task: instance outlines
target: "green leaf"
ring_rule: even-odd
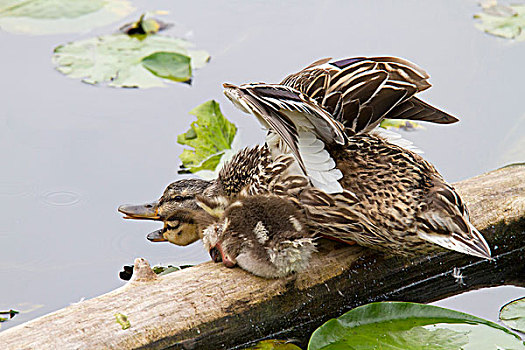
[[[126,24],[120,28],[120,31],[128,35],[147,35],[154,34],[158,32],[168,28],[172,26],[172,25],[159,20],[154,18],[145,18],[146,14],[142,14],[138,21]]]
[[[402,129],[406,131],[412,131],[418,129],[422,129],[423,127],[418,123],[414,121],[407,120],[393,119],[385,119],[380,122],[380,127],[387,129],[392,128]]]
[[[525,333],[525,298],[521,298],[513,301],[503,306],[500,310],[499,317],[504,324],[513,329],[521,332]]]
[[[483,9],[481,13],[474,15],[474,18],[480,20],[474,25],[479,29],[487,33],[497,36],[510,39],[525,40],[525,5],[521,4],[509,5],[499,5],[494,1],[487,5],[482,5]]]
[[[301,350],[301,348],[293,344],[288,341],[282,340],[277,340],[274,339],[270,340],[266,340],[258,342],[255,346],[244,349],[246,350]]]
[[[18,311],[11,309],[8,311],[0,311],[0,314],[5,315],[9,315],[9,318],[13,318],[15,315],[19,314],[19,311]]]
[[[99,26],[107,25],[120,19],[132,13],[136,9],[126,0],[4,0],[0,0],[0,28],[7,31],[21,33],[42,35],[48,34],[84,32]]]
[[[189,48],[193,45],[189,42],[181,39],[158,35],[149,35],[140,38],[123,34],[115,34],[74,42],[55,48],[53,59],[58,71],[73,78],[81,78],[83,82],[91,84],[106,83],[110,86],[117,87],[139,87],[144,88],[165,86],[164,80],[151,73],[143,64],[143,59],[158,52],[167,53],[173,53],[190,57],[191,69],[202,67],[204,54],[209,60],[209,56],[201,51],[194,51]],[[155,67],[159,68],[158,62]]]
[[[191,58],[185,55],[171,52],[157,52],[142,59],[143,66],[158,77],[164,78],[180,82],[186,82],[190,80],[192,75],[191,66],[190,64]]]
[[[193,109],[190,113],[197,117],[197,121],[192,123],[189,130],[185,133],[178,135],[177,140],[178,144],[187,145],[193,149],[185,149],[180,156],[182,163],[182,167],[194,173],[203,170],[209,170],[214,171],[219,163],[222,156],[225,150],[230,149],[237,130],[234,124],[228,121],[220,111],[219,105],[216,101],[210,100]]]
[[[126,315],[120,313],[116,313],[115,315],[116,321],[119,325],[120,324],[123,330],[130,328],[131,325]]]
[[[194,265],[183,265],[179,266],[169,265],[165,266],[157,265],[151,268],[157,275],[161,276],[174,272],[179,271],[185,268],[187,268],[192,266]]]
[[[464,350],[503,349],[525,349],[525,345],[516,334],[497,324],[474,316],[434,306],[421,304],[400,302],[382,302],[365,305],[354,309],[337,318],[328,321],[313,333],[308,346],[308,350],[363,349],[404,349],[408,350],[421,349],[447,350],[452,349]]]

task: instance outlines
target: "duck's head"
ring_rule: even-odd
[[[203,232],[203,242],[210,255],[215,262],[222,261],[225,266],[232,267],[237,265],[247,271],[259,276],[267,278],[280,278],[295,272],[303,271],[307,266],[311,255],[315,250],[314,238],[307,230],[302,214],[290,201],[274,196],[252,196],[239,199],[226,208],[221,220],[208,226]]]
[[[198,179],[186,179],[179,180],[168,185],[160,199],[153,202],[140,205],[122,205],[117,209],[125,215],[124,218],[129,219],[162,221],[164,225],[163,229],[158,230],[151,233],[147,236],[149,240],[154,242],[167,241],[177,245],[187,245],[201,238],[201,233],[196,224],[189,221],[179,221],[173,214],[182,209],[195,210],[201,210],[195,197],[200,196],[212,195],[215,187],[215,182]]]

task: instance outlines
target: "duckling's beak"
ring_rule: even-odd
[[[123,217],[126,219],[149,220],[161,220],[161,219],[158,213],[158,208],[159,204],[158,201],[141,205],[123,205],[119,206],[118,211],[126,215]]]
[[[164,242],[168,240],[163,236],[163,229],[159,229],[157,230],[152,232],[147,235],[147,239],[152,242]]]
[[[225,266],[229,268],[235,267],[236,263],[233,259],[230,258],[229,255],[224,252],[220,243],[216,243],[216,245],[210,249],[209,253],[213,261],[217,263],[222,261]]]

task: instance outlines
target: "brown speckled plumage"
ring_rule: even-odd
[[[275,136],[267,146],[246,149],[238,153],[221,171],[217,180],[209,182],[209,186],[202,191],[201,202],[225,199],[229,204],[238,197],[276,195],[288,202],[300,207],[311,232],[347,241],[355,241],[362,245],[394,254],[407,255],[430,251],[439,246],[490,259],[490,249],[481,235],[470,223],[467,208],[453,188],[447,184],[433,166],[418,155],[376,134],[372,129],[384,118],[401,118],[442,123],[450,123],[458,120],[413,96],[430,86],[427,74],[414,64],[401,59],[389,57],[355,58],[332,62],[322,60],[287,78],[279,85],[265,84],[225,85],[227,95],[239,108],[255,115]],[[171,220],[183,220],[182,213],[173,213]],[[183,205],[194,210],[195,202]]]
[[[231,267],[238,265],[242,268],[256,275],[267,278],[274,278],[283,277],[294,272],[300,272],[307,267],[310,256],[316,250],[313,235],[307,230],[303,213],[291,201],[272,195],[255,195],[246,197],[240,197],[226,204],[224,210],[219,216],[217,222],[210,225],[204,230],[203,241],[206,248],[216,262],[222,261],[226,266]],[[217,213],[211,206],[207,208]]]

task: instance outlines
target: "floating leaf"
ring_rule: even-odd
[[[99,26],[107,25],[120,19],[132,13],[135,9],[127,0],[7,0],[0,0],[0,28],[7,31],[21,33],[42,35],[47,34],[84,32]]]
[[[420,124],[414,121],[407,120],[391,119],[385,119],[380,122],[380,127],[387,129],[392,128],[402,129],[406,131],[412,131],[414,130],[423,128]]]
[[[216,101],[210,100],[193,109],[190,113],[197,117],[197,121],[193,122],[189,130],[185,133],[178,135],[177,140],[179,144],[190,146],[194,150],[185,149],[180,156],[182,163],[182,167],[193,173],[203,170],[215,170],[226,150],[231,149],[233,141],[237,131],[235,125],[228,121],[220,111],[219,105]]]
[[[155,75],[162,78],[180,82],[186,82],[190,81],[192,75],[190,62],[191,58],[185,55],[171,52],[157,52],[142,59],[143,66]]]
[[[507,349],[525,349],[525,345],[518,336],[498,324],[470,315],[434,306],[421,304],[400,302],[382,302],[365,305],[354,309],[335,319],[328,321],[314,332],[310,340],[308,350],[325,349],[404,349],[408,350],[419,349],[449,350],[454,349],[460,350]]]
[[[85,83],[94,84],[107,82],[109,86],[118,87],[139,87],[144,88],[165,86],[164,81],[150,72],[143,64],[143,59],[157,52],[174,53],[190,57],[191,69],[199,68],[205,65],[210,56],[204,51],[198,51],[190,50],[192,44],[186,40],[157,35],[150,35],[140,38],[123,34],[117,34],[98,37],[70,43],[56,48],[53,60],[59,71],[73,78],[81,78]]]
[[[19,311],[18,311],[11,309],[8,311],[0,311],[0,315],[9,315],[9,319],[13,318],[15,315],[19,314]],[[6,320],[5,318],[4,321]]]
[[[301,350],[301,348],[296,345],[295,345],[288,341],[282,340],[277,340],[271,339],[273,340],[266,340],[258,342],[255,346],[244,349],[247,350]]]
[[[182,265],[178,266],[170,265],[165,266],[157,265],[152,267],[153,272],[160,276],[162,276],[174,272],[190,267],[195,265]],[[134,266],[132,265],[124,265],[123,270],[119,272],[119,276],[122,280],[126,280],[126,281],[130,280],[133,274]]]
[[[474,18],[479,19],[479,22],[475,24],[476,28],[490,34],[510,39],[525,40],[525,5],[521,4],[509,5],[500,5],[495,1],[482,5],[483,12],[474,15]]]
[[[120,313],[116,313],[115,315],[117,324],[120,324],[123,330],[130,328],[131,325],[126,315]]]
[[[525,298],[521,298],[513,301],[503,306],[500,310],[499,317],[504,324],[513,329],[521,332],[525,333]]]
[[[145,35],[154,34],[158,32],[166,29],[172,26],[172,25],[159,20],[154,18],[145,18],[145,14],[142,14],[138,21],[126,24],[119,29],[124,33],[130,35]]]

